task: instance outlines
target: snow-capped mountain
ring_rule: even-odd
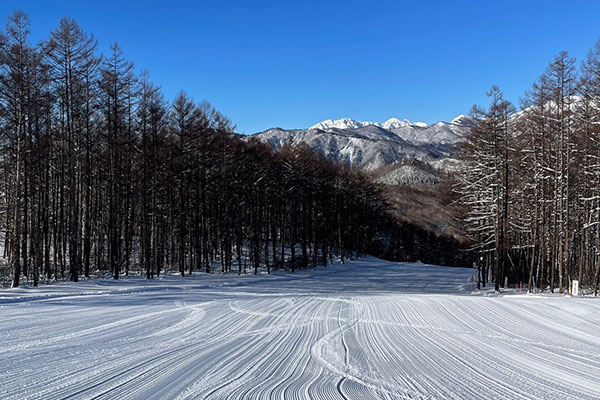
[[[382,167],[411,160],[417,160],[437,169],[453,164],[454,146],[461,141],[473,125],[473,119],[461,115],[449,122],[439,122],[431,125],[424,123],[392,118],[382,123],[359,121],[348,118],[322,121],[306,129],[285,130],[280,128],[274,128],[251,136],[269,144],[276,150],[288,143],[294,145],[302,142],[331,159],[362,167],[368,171],[374,171]],[[396,171],[393,179],[380,178],[380,182],[403,182],[407,181],[398,177],[399,171]],[[412,168],[403,168],[413,176],[419,176]],[[432,179],[425,180],[431,184]]]
[[[428,125],[422,122],[412,122],[406,119],[402,120],[395,118],[391,118],[382,123],[363,121],[358,121],[348,118],[340,118],[342,119],[333,120],[329,119],[318,123],[307,129],[312,129],[327,130],[332,128],[343,129],[355,129],[371,125],[381,127],[385,129],[394,129],[403,128],[408,126],[425,127]]]
[[[309,129],[327,130],[332,128],[343,129],[355,129],[360,128],[364,126],[371,125],[375,125],[372,122],[358,121],[348,118],[341,118],[343,119],[331,120],[331,119],[320,122],[310,127]]]
[[[403,128],[409,126],[422,127],[426,127],[427,125],[426,123],[420,122],[412,122],[406,119],[402,120],[400,120],[396,118],[391,118],[389,119],[383,123],[378,125],[385,129],[398,129]]]

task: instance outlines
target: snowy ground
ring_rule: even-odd
[[[590,298],[515,295],[501,296],[469,295],[471,269],[454,269],[368,259],[309,272],[253,276],[197,275],[189,279],[173,276],[153,281],[131,278],[120,281],[95,281],[56,284],[38,289],[0,290],[0,399],[104,398],[109,399],[239,398],[318,399],[369,398],[471,398],[518,399],[523,398],[600,399],[600,300]]]

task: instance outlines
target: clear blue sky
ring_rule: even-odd
[[[117,41],[138,70],[147,69],[153,81],[161,86],[170,100],[182,88],[197,100],[207,100],[233,120],[241,133],[252,133],[272,127],[295,128],[307,127],[324,119],[348,117],[360,120],[382,121],[392,116],[431,123],[468,112],[473,103],[486,103],[485,92],[492,84],[500,85],[508,99],[516,103],[557,53],[564,48],[581,61],[600,35],[600,1],[359,1],[247,1],[65,0],[0,0],[0,12],[4,17],[19,7],[31,16],[33,43],[46,38],[62,16],[74,17],[85,31],[92,33],[99,39],[101,51],[107,52],[110,43]]]

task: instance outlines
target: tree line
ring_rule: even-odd
[[[568,291],[573,279],[597,294],[600,275],[600,39],[578,68],[576,60],[564,51],[560,52],[521,100],[520,111],[510,102],[506,100],[498,87],[493,87],[488,93],[490,104],[487,108],[476,106],[471,110],[477,124],[459,151],[464,168],[457,176],[455,190],[459,197],[458,202],[462,208],[464,226],[472,241],[472,249],[479,253],[480,278],[484,283],[491,277],[497,291],[506,277],[510,283],[525,285],[532,290]]]
[[[98,42],[71,18],[63,18],[47,40],[33,47],[28,40],[30,25],[27,15],[18,10],[8,18],[5,34],[0,35],[0,165],[3,178],[0,182],[0,216],[4,234],[4,253],[12,286],[18,287],[23,276],[37,285],[40,280],[69,278],[73,281],[96,274],[110,274],[115,279],[136,270],[150,279],[168,270],[184,275],[197,271],[212,272],[213,266],[220,265],[220,272],[257,272],[259,268],[283,268],[292,271],[330,262],[335,257],[343,258],[375,251],[392,255],[390,245],[404,247],[401,257],[416,258],[418,254],[405,245],[414,238],[406,235],[382,242],[377,238],[407,229],[387,213],[388,207],[378,188],[365,175],[345,165],[332,163],[305,146],[287,147],[276,153],[268,145],[235,134],[232,122],[206,102],[196,103],[182,91],[170,104],[144,70],[138,74],[115,42],[106,55],[98,55]]]

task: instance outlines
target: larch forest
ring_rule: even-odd
[[[464,164],[462,173],[457,175],[455,191],[459,197],[457,203],[463,208],[465,228],[480,259],[480,275],[487,275],[491,269],[497,291],[504,276],[512,283],[522,282],[531,289],[569,291],[570,284],[574,279],[597,294],[600,272],[600,40],[577,71],[576,60],[565,51],[560,52],[521,100],[521,111],[504,98],[499,88],[495,86],[489,91],[490,105],[486,108],[474,106],[472,112],[478,122],[459,152]]]
[[[164,273],[222,272],[257,273],[260,268],[292,271],[368,254],[392,260],[421,261],[461,266],[477,263],[478,286],[493,280],[497,291],[506,279],[510,285],[524,285],[532,289],[564,292],[574,278],[596,295],[600,277],[600,41],[580,66],[565,52],[560,52],[521,100],[520,112],[495,85],[489,90],[490,107],[474,106],[471,113],[477,123],[456,151],[462,167],[438,187],[447,207],[454,209],[463,230],[460,235],[446,236],[397,217],[389,191],[358,168],[330,161],[306,146],[287,146],[276,152],[266,144],[235,134],[235,124],[207,102],[196,102],[183,91],[170,104],[145,70],[136,71],[116,42],[105,55],[100,53],[97,41],[70,18],[63,18],[45,41],[30,45],[28,15],[18,10],[10,16],[0,42],[0,163],[2,175],[0,205],[6,264],[0,269],[4,285],[19,286],[24,278],[33,284],[67,278],[76,282],[80,277],[143,274],[149,279]]]
[[[73,18],[63,18],[47,40],[34,47],[28,41],[30,25],[27,15],[19,10],[9,17],[5,34],[0,37],[1,202],[4,255],[8,262],[2,271],[3,281],[17,288],[23,279],[34,284],[66,278],[76,282],[80,276],[119,276],[142,272],[148,279],[169,271],[183,275],[199,271],[209,272],[217,260],[220,272],[256,273],[259,268],[293,270],[326,264],[333,259],[371,254],[398,259],[420,259],[431,261],[461,259],[456,241],[412,225],[399,222],[386,211],[389,207],[375,184],[363,172],[325,159],[305,146],[288,147],[277,153],[259,141],[247,141],[235,133],[232,122],[207,102],[196,103],[183,90],[170,105],[161,93],[160,87],[150,81],[148,71],[136,72],[116,42],[107,54],[101,56],[94,36],[84,32]]]

